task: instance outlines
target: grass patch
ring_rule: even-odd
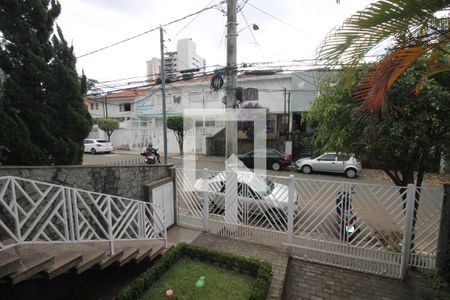
[[[213,289],[217,289],[221,290],[225,283],[227,291],[224,296],[195,296],[187,298],[183,298],[182,292],[180,292],[180,286],[166,286],[162,285],[156,295],[167,288],[173,288],[176,296],[172,299],[238,299],[261,300],[266,299],[271,279],[271,263],[224,252],[181,243],[167,251],[153,266],[120,291],[115,300],[131,300],[140,299],[157,281],[165,276],[177,262],[185,260],[193,260],[204,264],[201,269],[203,273],[206,266],[211,270],[218,268],[219,272],[217,281],[212,277],[207,274],[190,274],[185,276],[175,272],[175,279],[186,281],[194,286],[199,276],[206,276],[205,286],[210,285]],[[246,281],[250,283],[250,293],[245,296],[234,296],[234,294],[239,288],[234,284],[229,285],[223,277],[227,270],[234,271],[239,276],[241,282],[247,275],[254,280]]]
[[[252,276],[243,274],[199,261],[190,259],[183,258],[174,264],[169,271],[164,274],[150,289],[146,291],[140,299],[147,300],[168,299],[163,295],[168,287],[174,289],[174,295],[173,299],[249,299],[253,285],[256,279]],[[194,285],[200,276],[205,276],[205,286],[202,288],[198,288]]]

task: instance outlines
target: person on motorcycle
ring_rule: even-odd
[[[147,155],[149,155],[154,154],[157,159],[157,162],[160,163],[160,156],[157,152],[157,149],[152,147],[154,146],[152,144],[151,142],[147,147],[146,149]]]

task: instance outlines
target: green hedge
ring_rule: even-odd
[[[270,263],[257,260],[252,258],[248,258],[220,251],[206,249],[206,248],[195,246],[189,244],[181,243],[167,251],[154,265],[131,283],[120,291],[115,300],[126,300],[137,299],[175,263],[182,257],[187,257],[201,260],[224,266],[229,269],[238,268],[252,274],[256,277],[255,283],[252,289],[250,300],[257,300],[266,299],[270,283],[271,271],[272,268]]]

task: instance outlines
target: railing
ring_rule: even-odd
[[[114,255],[114,242],[122,240],[152,240],[159,239],[167,241],[164,210],[151,203],[144,202],[111,195],[103,194],[11,176],[0,177],[0,250],[19,244],[40,243],[58,243],[108,241],[110,245],[110,253]]]
[[[391,185],[360,183],[356,181],[344,182],[303,179],[293,177],[258,175],[247,172],[228,173],[221,171],[177,169],[178,223],[196,227],[213,234],[267,244],[273,246],[288,245],[291,255],[305,259],[389,277],[404,278],[408,266],[427,268],[435,268],[440,217],[443,194],[443,188],[417,188],[413,185],[402,187]]]

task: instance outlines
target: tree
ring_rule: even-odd
[[[315,144],[319,149],[351,153],[355,153],[358,157],[368,159],[378,164],[397,186],[405,186],[411,182],[421,187],[425,171],[432,165],[435,152],[449,154],[450,146],[450,92],[446,89],[450,84],[447,80],[444,87],[432,78],[421,84],[419,94],[411,94],[411,89],[421,76],[426,66],[424,62],[419,62],[409,69],[394,83],[387,95],[395,109],[388,115],[377,121],[377,126],[361,122],[358,104],[351,97],[351,92],[344,87],[345,77],[342,73],[333,85],[327,86],[312,105],[308,115],[309,119],[319,121],[314,137]],[[357,75],[352,86],[358,85]]]
[[[89,93],[88,92],[92,91],[96,89],[95,85],[99,83],[98,80],[87,78],[84,72],[84,70],[82,70],[82,74],[80,78],[80,86],[82,95],[85,96]]]
[[[179,145],[180,153],[180,155],[183,155],[183,146],[184,136],[189,129],[193,127],[193,123],[192,119],[186,118],[186,119],[182,116],[169,116],[167,119],[167,127],[172,130],[174,134]]]
[[[2,158],[2,163],[19,165],[78,164],[82,161],[82,141],[91,129],[91,119],[83,100],[81,92],[80,81],[76,72],[76,60],[73,53],[73,47],[69,47],[64,39],[60,28],[56,26],[57,32],[53,33],[54,23],[60,12],[60,4],[55,0],[29,1],[10,0],[0,2],[0,30],[5,40],[5,45],[0,48],[0,68],[7,74],[7,79],[2,87],[0,101],[0,144],[9,150],[8,154]]]
[[[105,118],[100,118],[102,119],[98,119],[97,122],[98,125],[101,130],[105,131],[108,137],[108,141],[110,141],[110,137],[115,130],[119,129],[119,122],[117,119]]]
[[[352,77],[356,68],[367,54],[378,52],[383,48],[387,48],[381,59],[371,68],[352,95],[354,98],[363,100],[361,104],[362,111],[388,113],[392,107],[387,101],[386,93],[400,75],[420,57],[424,57],[428,60],[426,68],[422,70],[422,74],[416,78],[415,89],[418,93],[420,84],[426,77],[442,71],[450,69],[449,61],[437,59],[443,54],[448,55],[449,36],[450,32],[448,15],[435,13],[450,8],[448,1],[436,0],[419,1],[415,0],[379,0],[349,18],[340,26],[332,30],[319,47],[317,57],[321,63],[331,67],[341,68],[345,70],[346,77],[345,84],[347,88],[351,87]],[[377,114],[369,114],[368,117],[377,117]]]

